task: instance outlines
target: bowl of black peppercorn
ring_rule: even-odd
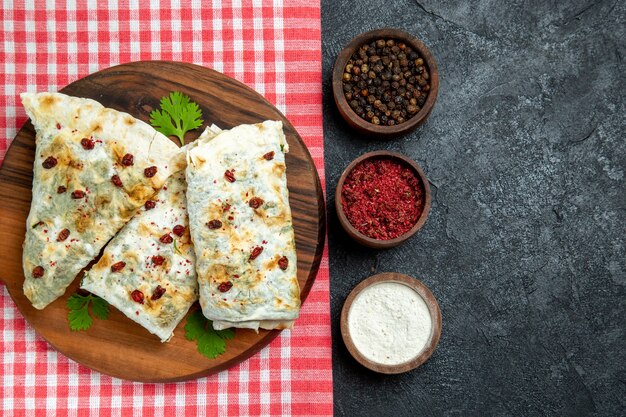
[[[387,28],[366,32],[355,37],[341,52],[336,59],[332,75],[333,92],[336,105],[341,115],[352,128],[363,134],[385,138],[395,137],[408,133],[424,123],[432,111],[438,94],[439,82],[437,65],[431,53],[423,43],[408,33],[400,30]]]

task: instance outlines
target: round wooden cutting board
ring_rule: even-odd
[[[124,379],[147,382],[161,382],[186,380],[214,373],[244,361],[269,343],[280,331],[274,331],[237,329],[234,339],[227,341],[226,353],[214,359],[208,359],[197,352],[196,343],[186,340],[184,328],[186,318],[181,321],[169,343],[161,343],[157,338],[112,307],[108,320],[96,320],[88,331],[74,332],[68,329],[66,299],[78,289],[80,278],[76,279],[63,296],[41,311],[34,309],[23,293],[22,250],[26,220],[31,204],[32,175],[35,147],[35,131],[28,121],[18,133],[7,152],[0,173],[0,276],[20,311],[37,332],[55,348],[66,356],[97,371]],[[148,123],[151,110],[159,107],[159,99],[173,91],[182,91],[201,107],[205,124],[202,128],[187,134],[187,142],[194,140],[206,126],[214,123],[225,130],[240,124],[255,123],[268,119],[282,120],[290,151],[287,155],[287,178],[294,224],[298,261],[298,275],[302,301],[306,298],[317,273],[324,243],[325,211],[320,181],[312,159],[304,143],[294,128],[284,116],[258,93],[235,80],[208,68],[182,63],[152,61],[125,64],[100,71],[73,83],[61,90],[64,94],[95,99],[105,106],[126,112]]]

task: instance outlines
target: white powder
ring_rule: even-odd
[[[380,364],[393,365],[404,363],[416,357],[426,345],[430,337],[432,326],[432,322],[428,308],[422,297],[411,288],[401,283],[393,282],[381,282],[365,289],[356,297],[351,306],[348,315],[349,333],[354,344],[363,356],[372,361]]]

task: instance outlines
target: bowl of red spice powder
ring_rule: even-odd
[[[336,189],[335,204],[340,223],[349,235],[359,243],[365,246],[378,249],[390,248],[401,244],[417,232],[424,224],[430,211],[431,201],[430,189],[424,172],[417,163],[401,154],[389,151],[376,151],[364,154],[350,163],[341,176]]]

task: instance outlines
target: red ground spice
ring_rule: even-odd
[[[403,162],[392,158],[373,158],[364,161],[355,166],[346,178],[341,191],[343,210],[349,222],[360,232],[369,237],[380,240],[389,240],[401,236],[410,230],[421,216],[424,205],[424,189],[420,179],[412,168]]]

